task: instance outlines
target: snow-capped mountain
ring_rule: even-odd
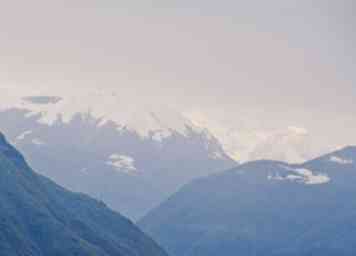
[[[24,109],[29,111],[28,115],[41,114],[39,122],[51,125],[56,122],[59,118],[65,123],[69,122],[79,113],[89,114],[100,120],[99,126],[111,121],[117,124],[118,129],[127,129],[136,132],[143,137],[147,137],[155,131],[156,139],[170,135],[170,131],[173,130],[183,134],[187,131],[186,126],[192,126],[191,122],[181,114],[164,106],[153,104],[147,104],[138,100],[138,102],[128,101],[126,95],[121,95],[120,91],[108,90],[101,90],[94,88],[65,88],[32,87],[26,88],[20,86],[12,88],[5,86],[0,88],[0,109],[12,109],[10,108]]]
[[[224,111],[212,109],[206,113],[199,111],[194,111],[184,114],[197,126],[207,127],[212,134],[217,137],[222,145],[225,152],[234,159],[243,162],[266,159],[271,160],[283,161],[291,163],[300,163],[314,158],[319,155],[335,149],[334,147],[318,149],[313,145],[310,132],[302,126],[291,125],[269,128],[262,121],[264,114],[254,110],[243,110],[226,113]]]
[[[166,103],[150,101],[140,92],[129,93],[123,88],[88,87],[49,86],[10,86],[0,85],[0,109],[6,109],[13,108],[29,110],[28,116],[41,113],[38,122],[51,125],[59,119],[64,123],[70,122],[78,113],[92,116],[101,121],[96,125],[101,126],[109,121],[116,124],[118,130],[129,130],[136,133],[143,138],[149,138],[159,141],[170,136],[175,132],[184,135],[189,134],[190,128],[198,132],[205,132],[218,140],[225,154],[236,161],[243,162],[254,160],[267,159],[298,163],[308,160],[334,149],[332,146],[327,148],[316,148],[311,141],[311,135],[308,130],[301,125],[291,125],[269,128],[261,122],[264,113],[254,110],[241,110],[233,112],[228,112],[213,108],[209,108],[204,111],[189,109],[182,109],[181,106],[169,108]]]
[[[121,101],[117,93],[103,94],[99,91],[90,91],[86,94],[73,93],[69,95],[53,94],[44,94],[43,92],[14,90],[3,90],[0,105],[0,128],[16,146],[24,152],[34,169],[72,190],[87,193],[106,202],[115,209],[134,219],[143,215],[183,185],[196,177],[204,176],[236,165],[237,163],[227,155],[218,140],[206,129],[193,125],[191,121],[175,111],[169,109],[130,104]]]

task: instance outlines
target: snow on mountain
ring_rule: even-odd
[[[242,121],[241,125],[230,125],[226,122],[214,118],[208,114],[198,111],[184,111],[178,110],[152,102],[148,103],[143,101],[138,93],[136,101],[132,102],[132,97],[128,97],[119,89],[98,89],[94,87],[65,87],[31,86],[27,87],[21,86],[0,86],[0,111],[5,109],[14,108],[29,110],[27,116],[41,115],[39,121],[44,124],[53,125],[59,118],[63,123],[68,123],[79,113],[86,115],[89,114],[99,120],[97,126],[102,126],[109,122],[113,122],[117,125],[117,129],[122,131],[127,129],[136,133],[143,138],[149,138],[156,142],[160,143],[174,134],[178,133],[185,136],[189,135],[189,128],[199,133],[203,132],[217,139],[221,145],[225,154],[236,161],[243,162],[254,160],[265,159],[284,161],[292,163],[299,163],[317,156],[320,152],[314,152],[311,148],[308,130],[301,126],[293,126],[277,129],[267,130],[260,127],[258,123],[253,124],[254,120],[259,118],[251,116],[248,125]],[[227,119],[242,120],[245,115],[252,115],[243,111],[235,116],[223,117]],[[219,152],[212,152],[211,157],[219,157]]]
[[[353,164],[353,160],[347,159],[342,158],[337,156],[331,156],[329,159],[329,161],[344,165],[349,165]]]
[[[179,112],[169,108],[150,105],[139,102],[127,102],[124,97],[114,91],[102,91],[88,88],[87,90],[72,88],[63,92],[57,88],[43,88],[43,90],[28,90],[24,87],[18,88],[8,88],[0,87],[0,128],[16,146],[25,153],[35,170],[74,191],[87,193],[106,202],[115,209],[134,219],[140,217],[185,184],[195,178],[211,174],[237,165],[237,163],[226,154],[218,139],[206,129],[195,125]]]
[[[25,131],[16,137],[17,142],[19,140],[24,140],[26,136],[32,134],[32,131],[26,130],[28,131]]]
[[[170,136],[172,130],[181,134],[187,134],[186,126],[193,127],[192,123],[180,113],[166,107],[141,103],[143,102],[129,102],[121,95],[117,91],[105,90],[99,90],[95,88],[88,88],[84,89],[75,87],[65,90],[54,87],[38,87],[34,88],[30,87],[16,86],[10,87],[4,86],[0,88],[0,110],[4,110],[14,108],[29,110],[28,116],[37,114],[41,114],[40,122],[51,125],[57,121],[59,116],[64,123],[70,122],[77,113],[90,113],[92,116],[101,120],[99,125],[103,125],[107,122],[112,121],[119,125],[121,129],[125,128],[136,132],[143,137],[152,136],[155,140],[160,141],[164,138]]]
[[[129,174],[134,173],[138,170],[137,169],[135,166],[135,161],[132,157],[125,155],[123,155],[113,154],[109,156],[109,160],[106,162],[107,164],[115,167],[118,171],[122,171]]]
[[[215,113],[212,114],[213,118],[208,114],[203,113],[199,111],[194,111],[184,114],[197,126],[206,127],[221,143],[225,152],[231,157],[236,160],[242,162],[265,159],[283,161],[291,163],[300,163],[318,155],[312,153],[308,130],[302,127],[294,126],[283,127],[279,129],[265,129],[257,122],[258,118],[254,116],[250,117],[248,124],[243,121],[246,115],[252,115],[243,111],[219,120],[219,115]],[[241,120],[241,124],[230,124],[229,120]]]
[[[280,166],[284,169],[289,172],[281,173],[278,172],[272,175],[270,174],[268,177],[269,180],[288,181],[303,183],[307,185],[317,185],[326,183],[330,182],[330,179],[328,175],[321,173],[317,173],[312,171],[312,170],[304,168],[292,168],[288,166]]]
[[[354,200],[356,176],[356,169],[354,165],[336,163],[330,160],[331,155],[343,159],[356,160],[356,147],[347,147],[338,151],[327,154],[306,163],[293,165],[277,161],[262,160],[249,162],[222,173],[195,180],[185,186],[178,192],[152,211],[139,222],[140,227],[151,236],[172,255],[200,256],[221,255],[229,256],[242,255],[272,255],[276,256],[295,255],[355,255],[356,233],[354,227],[356,223],[355,213],[356,207]]]

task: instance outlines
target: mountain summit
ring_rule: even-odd
[[[186,186],[159,207],[148,214],[140,223],[141,227],[165,248],[171,255],[198,256],[212,256],[217,255],[232,256],[239,255],[250,256],[255,255],[286,256],[335,255],[353,256],[356,252],[356,147],[348,147],[300,165],[291,165],[286,163],[274,161],[257,161],[247,163],[218,175],[214,175],[196,180]]]
[[[140,218],[193,178],[204,176],[236,165],[236,162],[225,153],[219,141],[206,130],[196,127],[178,114],[167,110],[156,112],[152,112],[148,109],[139,114],[131,113],[126,107],[119,108],[113,102],[99,101],[107,103],[104,110],[100,108],[84,112],[85,107],[77,109],[72,108],[76,100],[51,97],[25,97],[14,108],[1,110],[0,105],[0,128],[11,142],[24,153],[35,170],[68,189],[78,192],[82,192],[108,203],[109,206],[134,220]],[[100,117],[100,111],[109,110],[107,104],[113,107],[108,116]]]
[[[101,256],[140,256],[166,256],[165,252],[158,247],[151,239],[147,237],[127,219],[112,211],[103,204],[84,195],[70,192],[57,185],[48,179],[33,172],[19,152],[6,141],[4,136],[0,133],[0,249],[1,255],[11,256],[30,255],[86,256],[90,255]]]

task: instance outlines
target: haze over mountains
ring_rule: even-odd
[[[0,128],[17,147],[26,153],[32,166],[39,172],[53,179],[60,184],[74,191],[87,193],[106,202],[112,207],[133,219],[141,217],[185,184],[194,178],[203,176],[235,166],[237,162],[230,157],[224,150],[221,144],[208,130],[196,126],[178,113],[165,109],[152,111],[148,109],[139,111],[135,114],[135,109],[130,109],[116,102],[117,97],[103,97],[101,102],[114,110],[107,116],[99,117],[100,111],[108,111],[107,106],[102,109],[96,104],[98,108],[91,108],[88,102],[80,103],[80,98],[67,99],[55,96],[28,96],[19,98],[9,98],[14,102],[2,102],[3,107],[0,111]],[[80,104],[77,108],[76,101]],[[88,108],[86,112],[84,105]]]
[[[38,256],[47,255],[86,256],[92,255],[99,256],[163,256],[167,255],[158,245],[145,235],[127,219],[119,214],[109,209],[106,205],[83,194],[69,192],[43,176],[37,174],[31,170],[20,153],[7,142],[2,134],[0,134],[0,254],[8,256],[33,255]]]
[[[308,160],[321,154],[328,152],[340,146],[349,144],[353,139],[346,139],[341,135],[336,138],[332,137],[330,142],[325,146],[320,140],[320,128],[312,129],[306,125],[311,117],[301,112],[291,113],[292,120],[286,121],[278,116],[279,112],[268,112],[264,109],[240,107],[229,107],[223,108],[213,105],[203,108],[190,106],[182,107],[184,100],[179,98],[173,101],[168,97],[156,95],[158,99],[152,99],[149,95],[149,90],[145,88],[136,89],[129,93],[126,87],[98,86],[69,86],[65,83],[59,86],[43,85],[0,85],[0,110],[15,108],[30,110],[32,114],[39,113],[43,114],[40,119],[41,123],[53,124],[60,117],[64,122],[68,122],[78,114],[90,114],[95,118],[101,120],[100,124],[110,121],[114,122],[119,128],[125,127],[137,133],[142,137],[149,137],[150,132],[160,133],[154,137],[168,137],[171,129],[184,135],[186,126],[193,126],[195,130],[206,130],[218,140],[227,155],[237,161],[246,161],[264,159],[271,159],[296,163]],[[342,116],[336,117],[335,113],[329,112],[330,118],[336,119],[340,122],[346,122],[350,128],[344,133],[347,134],[353,125],[352,120],[346,119]],[[325,123],[326,131],[331,131],[337,128],[334,124]],[[321,119],[325,119],[324,113],[319,115]]]
[[[25,152],[34,168],[69,189],[87,193],[106,202],[112,207],[133,219],[139,219],[182,186],[193,179],[236,166],[241,160],[268,159],[298,163],[311,158],[317,151],[311,153],[311,136],[306,128],[292,126],[272,132],[245,132],[247,128],[237,129],[213,121],[201,113],[179,111],[161,104],[148,104],[140,94],[134,101],[119,90],[101,89],[94,87],[79,87],[15,86],[1,85],[0,118],[0,128],[16,146]],[[226,115],[225,119],[244,117],[248,113],[236,112],[236,116]]]
[[[243,255],[296,256],[319,255],[340,255],[351,256],[356,254],[356,203],[355,199],[356,187],[356,147],[347,147],[343,149],[302,164],[291,165],[283,162],[271,161],[260,161],[250,162],[225,172],[196,180],[183,188],[140,221],[140,226],[166,249],[173,256],[208,256],[221,255],[228,256]]]
[[[0,137],[0,256],[168,256],[199,256],[356,256],[355,148],[346,145],[356,145],[356,28],[355,0],[326,1],[322,0],[224,0],[220,1],[194,0],[119,1],[115,0],[15,0],[0,2],[0,131],[7,139]],[[132,222],[137,223],[152,239],[143,233]],[[30,168],[16,148],[25,155]]]

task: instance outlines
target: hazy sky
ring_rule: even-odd
[[[52,1],[44,0],[19,1],[2,1],[0,7],[0,83],[4,85],[62,87],[66,93],[70,93],[70,87],[82,88],[83,92],[90,87],[105,91],[115,90],[132,102],[169,105],[185,113],[200,122],[209,125],[219,133],[232,133],[239,144],[256,143],[257,137],[272,138],[276,135],[295,131],[292,127],[304,129],[310,143],[316,148],[314,152],[346,144],[356,144],[356,63],[356,34],[354,30],[356,23],[356,3],[352,0],[278,0],[222,1],[197,0],[163,1],[73,0]]]

